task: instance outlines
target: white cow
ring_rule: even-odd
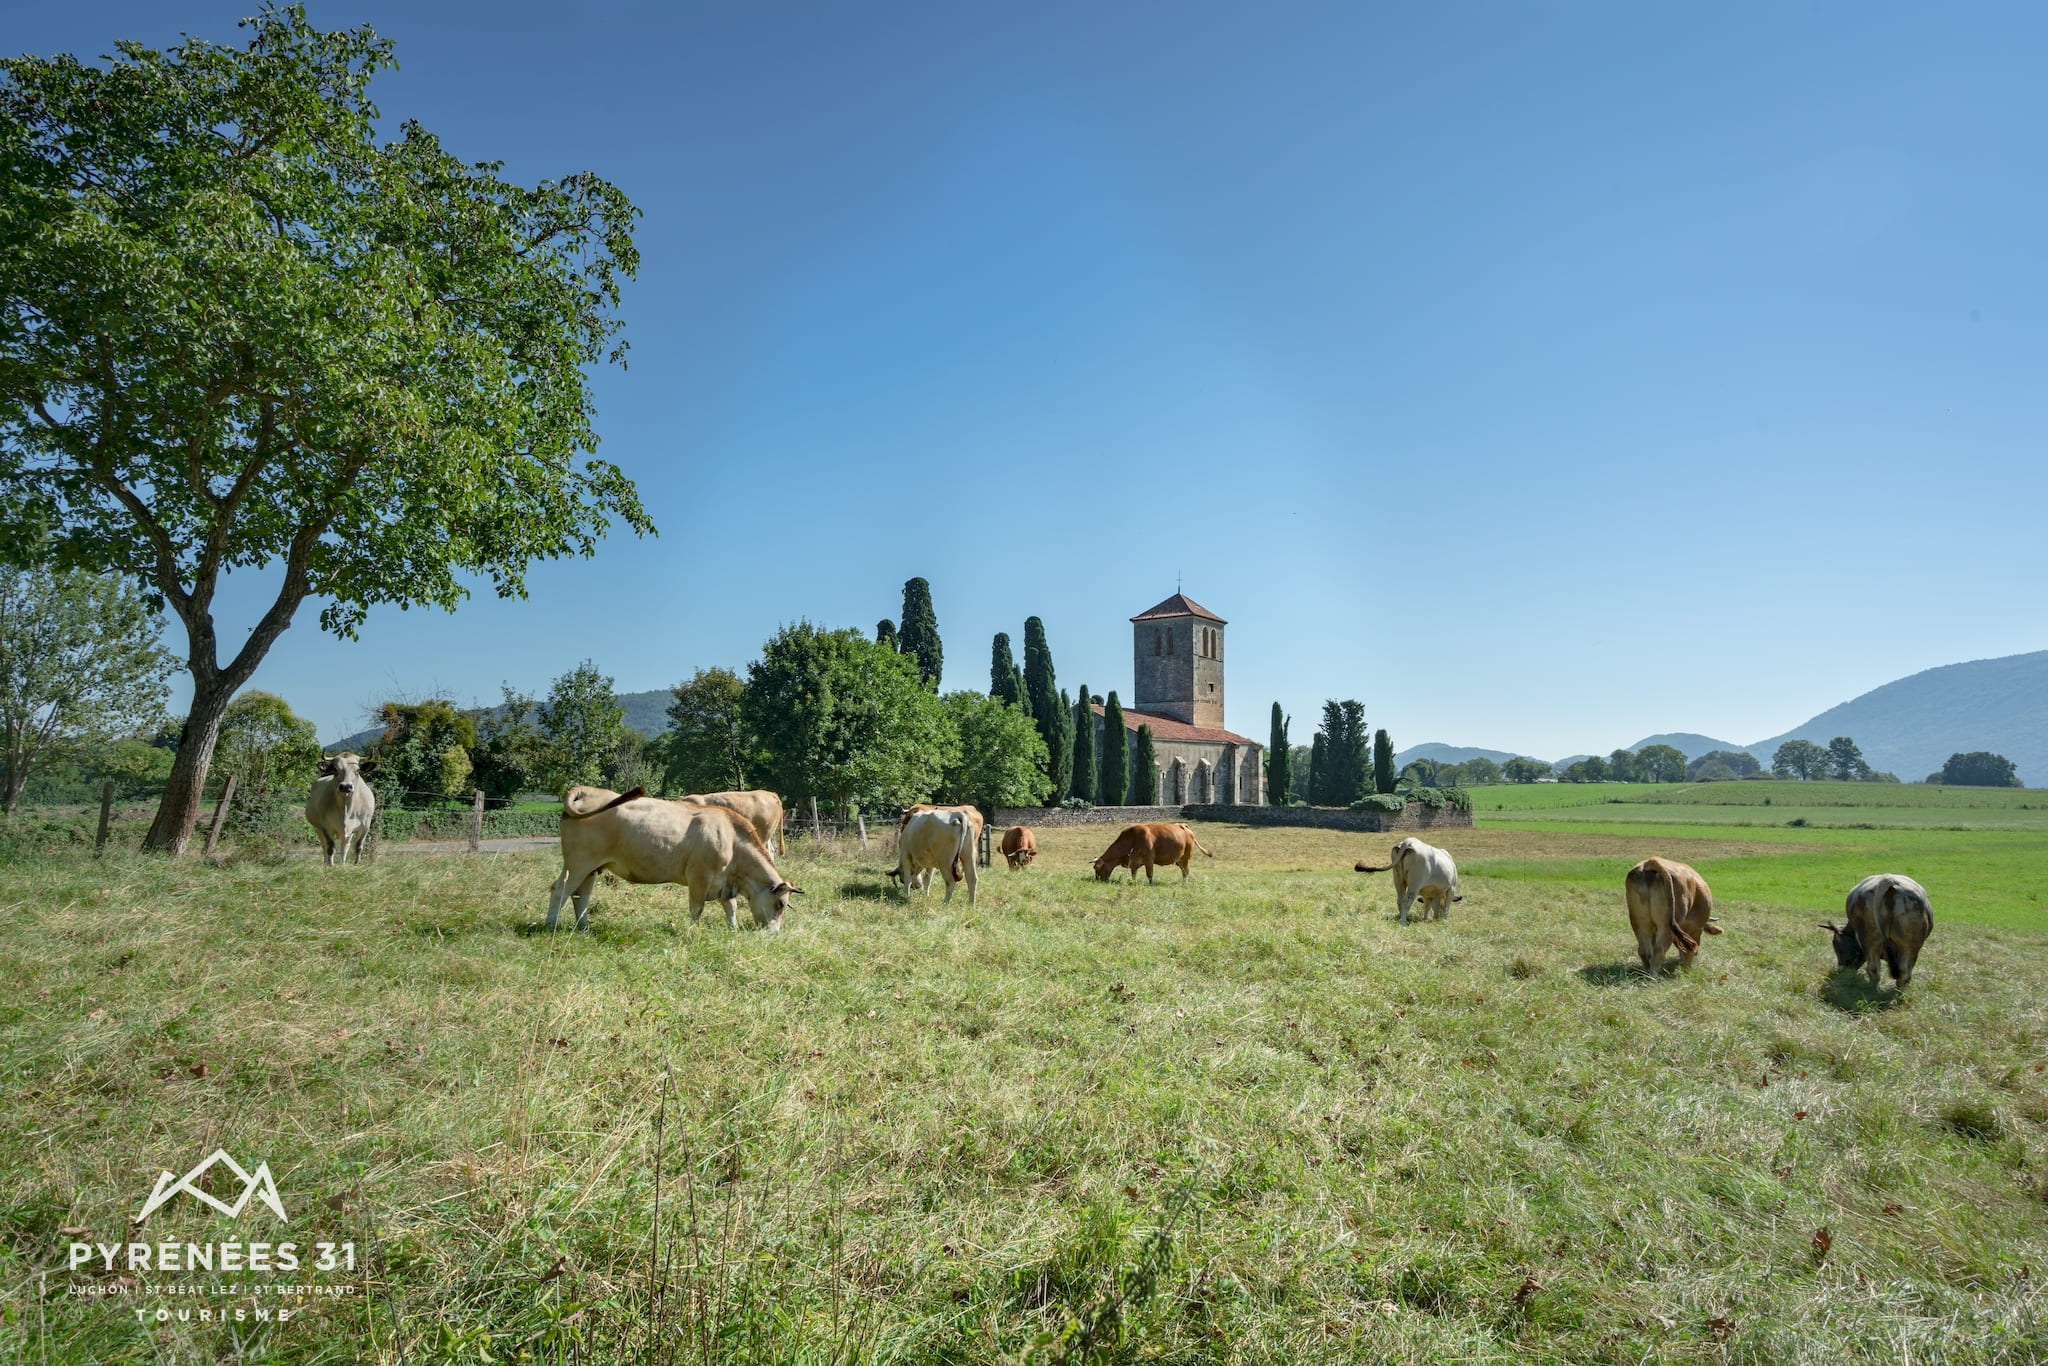
[[[1390,865],[1375,867],[1361,862],[1355,865],[1356,871],[1370,873],[1393,871],[1401,924],[1408,924],[1410,907],[1418,898],[1422,901],[1426,918],[1441,918],[1447,916],[1450,903],[1463,899],[1457,892],[1458,876],[1455,863],[1449,852],[1410,837],[1392,846]]]
[[[950,903],[957,882],[965,881],[970,906],[976,901],[977,876],[974,840],[977,825],[958,807],[917,811],[905,821],[898,837],[899,861],[894,873],[904,881],[906,891],[916,884],[929,894],[928,874],[935,870],[946,880],[945,903]]]
[[[1897,874],[1877,874],[1861,880],[1847,895],[1845,925],[1826,924],[1821,927],[1830,931],[1840,967],[1863,969],[1874,986],[1879,979],[1881,963],[1888,967],[1897,989],[1910,983],[1919,954],[1934,925],[1928,892],[1915,879]]]
[[[377,767],[377,760],[365,760],[350,752],[323,758],[318,765],[304,813],[322,841],[327,866],[335,866],[337,846],[343,864],[347,864],[352,843],[355,863],[361,863],[363,844],[376,816],[376,798],[367,778]]]
[[[724,902],[730,927],[737,929],[735,897],[746,896],[758,927],[778,931],[790,897],[802,891],[780,877],[766,848],[747,818],[725,807],[647,798],[640,787],[622,795],[601,788],[575,787],[565,797],[561,837],[563,870],[552,886],[546,925],[553,929],[564,901],[573,895],[578,930],[588,929],[588,901],[597,872],[607,869],[629,884],[682,884],[688,888],[691,920],[700,919],[707,898]]]

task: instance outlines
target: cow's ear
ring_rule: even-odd
[[[1820,924],[1819,927],[1825,931],[1831,933],[1839,932],[1839,927],[1830,922]]]
[[[790,895],[802,894],[803,889],[792,885],[783,880],[770,890]]]
[[[373,759],[360,762],[357,767],[358,774],[367,776],[375,771],[379,766],[380,761]]]
[[[323,758],[318,763],[316,769],[317,774],[321,776],[331,776],[337,771],[337,761],[332,758]]]

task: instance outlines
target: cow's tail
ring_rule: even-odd
[[[1698,941],[1685,931],[1681,923],[1675,874],[1667,863],[1661,866],[1667,896],[1667,912],[1673,938],[1687,954],[1696,953],[1699,947]]]
[[[1362,873],[1372,874],[1388,872],[1392,870],[1393,865],[1375,866],[1361,862],[1357,862],[1354,871]]]
[[[646,796],[645,786],[637,786],[632,789],[615,797],[603,806],[588,810],[577,810],[572,808],[568,801],[564,801],[564,819],[586,819],[602,812]]]

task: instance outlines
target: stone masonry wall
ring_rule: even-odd
[[[1188,805],[1180,808],[1182,819],[1264,826],[1292,826],[1379,833],[1473,826],[1471,812],[1448,806],[1436,810],[1412,801],[1402,813],[1357,811],[1341,808],[1250,806]]]
[[[1183,819],[1181,806],[1099,806],[1088,809],[1044,808],[997,808],[990,823],[997,832],[1014,825],[1044,828],[1099,824],[1125,825],[1139,823],[1174,822]]]

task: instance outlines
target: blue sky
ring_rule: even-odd
[[[661,535],[607,540],[595,559],[538,567],[527,602],[477,596],[458,612],[378,610],[356,643],[321,636],[310,604],[256,676],[336,739],[393,692],[494,701],[501,679],[534,692],[587,656],[629,690],[666,686],[703,665],[743,666],[784,621],[873,627],[913,574],[930,579],[947,652],[946,687],[986,687],[990,635],[1043,616],[1063,684],[1129,689],[1129,617],[1182,586],[1229,621],[1229,724],[1262,740],[1276,698],[1305,739],[1323,697],[1359,697],[1402,746],[1428,739],[1560,756],[1686,729],[1747,743],[1919,668],[2047,646],[2043,359],[2048,359],[2048,96],[2037,72],[2048,16],[2039,6],[1442,3],[1428,6],[436,4],[312,3],[323,27],[370,23],[397,41],[401,67],[376,87],[386,118],[417,117],[460,153],[529,180],[592,169],[642,207],[642,273],[625,298],[632,365],[598,379],[603,452],[637,480]],[[79,4],[10,14],[6,48],[96,55],[124,36],[163,45],[183,30],[226,42],[253,3]],[[234,583],[222,602],[223,641],[253,620],[267,584]]]

